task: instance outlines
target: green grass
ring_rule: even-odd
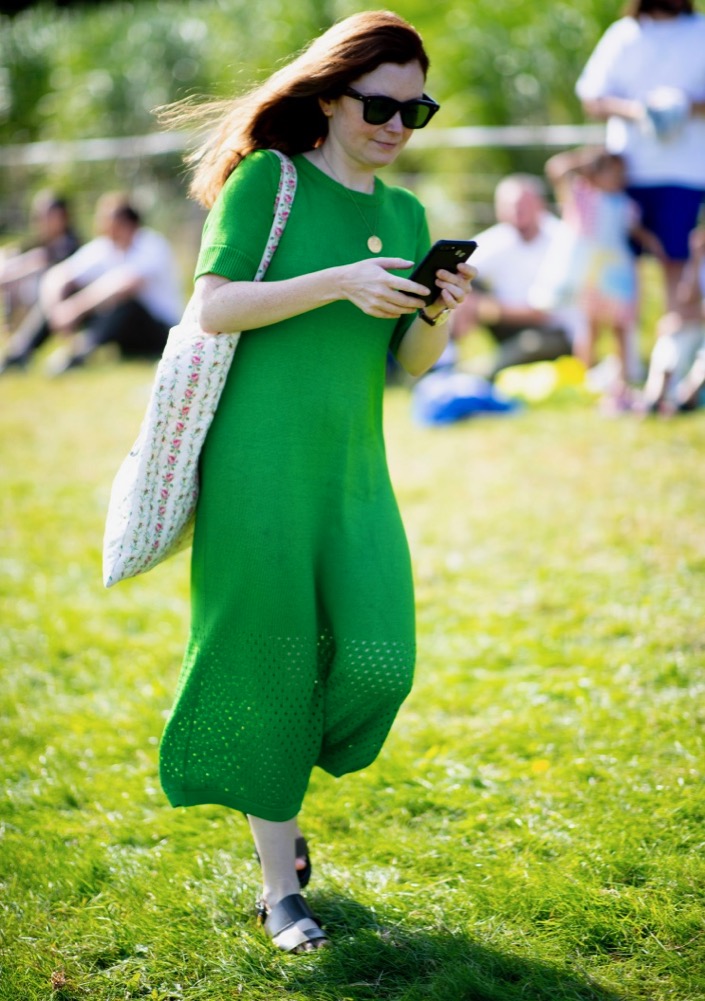
[[[568,401],[431,431],[411,424],[407,390],[390,390],[387,402],[389,456],[412,547],[417,587],[419,652],[417,682],[376,765],[339,781],[315,773],[303,818],[315,852],[310,899],[330,930],[335,947],[311,958],[276,955],[250,918],[259,875],[242,817],[217,807],[172,811],[158,786],[157,745],[176,681],[188,621],[187,560],[182,556],[141,579],[104,591],[99,573],[102,526],[111,477],[136,431],[151,379],[148,367],[98,367],[50,382],[35,374],[2,378],[0,532],[0,757],[4,789],[0,820],[0,999],[95,999],[358,1001],[701,1001],[705,995],[705,792],[703,781],[705,551],[702,448],[705,414],[671,421],[607,420],[586,402]]]

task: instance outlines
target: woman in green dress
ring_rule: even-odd
[[[310,860],[297,818],[314,765],[338,777],[374,761],[412,681],[415,648],[413,590],[408,548],[388,473],[381,425],[386,357],[391,349],[404,369],[417,376],[434,364],[448,341],[442,320],[465,296],[474,270],[462,264],[457,273],[438,271],[439,298],[423,311],[419,297],[428,291],[407,276],[430,246],[424,209],[410,192],[383,184],[375,172],[396,159],[415,128],[424,126],[439,107],[423,93],[428,60],[417,32],[394,13],[366,11],[339,22],[251,94],[222,108],[212,139],[199,151],[191,192],[210,210],[195,274],[202,326],[207,332],[244,331],[204,449],[192,563],[192,624],[176,699],[160,748],[161,781],[172,805],[218,803],[247,813],[264,875],[260,914],[275,945],[289,951],[308,951],[328,942],[300,892],[310,876]],[[292,157],[299,179],[289,218],[264,282],[253,281],[269,232],[281,165],[274,148]]]

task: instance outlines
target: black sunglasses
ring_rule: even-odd
[[[374,125],[381,125],[391,120],[398,111],[404,127],[411,129],[417,129],[425,127],[441,106],[425,94],[421,99],[413,99],[401,102],[393,98],[381,95],[365,95],[360,93],[352,88],[347,87],[343,94],[361,102],[363,106],[363,118],[366,123]]]

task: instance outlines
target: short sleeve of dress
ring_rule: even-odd
[[[413,254],[413,260],[418,264],[427,253],[430,248],[430,237],[428,225],[424,209],[420,203],[414,199],[414,203],[417,214],[416,243]],[[388,349],[395,355],[404,336],[417,316],[416,312],[402,315],[395,325]]]
[[[271,151],[258,151],[246,157],[230,175],[218,196],[205,222],[194,278],[210,273],[216,274],[232,281],[252,281],[259,267],[272,224],[274,205],[281,175],[280,159]]]

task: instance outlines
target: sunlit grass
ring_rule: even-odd
[[[573,402],[431,431],[411,424],[407,390],[388,392],[388,452],[413,551],[418,601],[419,659],[416,685],[377,764],[339,782],[316,773],[303,818],[315,852],[310,899],[330,929],[336,947],[311,959],[275,955],[250,917],[259,875],[241,816],[212,806],[176,812],[166,805],[157,777],[157,744],[172,695],[187,627],[187,559],[181,557],[144,578],[103,591],[99,547],[110,480],[138,425],[151,378],[148,367],[80,371],[56,382],[34,375],[2,378],[0,542],[1,633],[0,754],[4,787],[0,852],[1,999],[249,999],[535,1001],[700,1001],[705,995],[703,722],[705,573],[702,444],[705,419],[698,415],[675,421],[605,420],[589,404]]]

